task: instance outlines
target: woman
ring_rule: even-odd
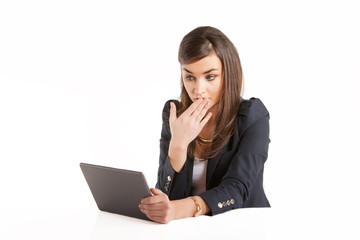
[[[214,215],[237,208],[254,207],[271,207],[263,190],[263,176],[264,164],[267,158],[269,139],[269,113],[260,100],[253,98],[247,100],[241,99],[242,81],[242,70],[239,57],[236,49],[229,39],[218,29],[211,27],[199,27],[187,34],[183,39],[180,45],[178,59],[181,66],[181,91],[180,102],[173,100],[166,102],[163,112],[163,123],[160,144],[160,160],[156,188],[151,188],[152,196],[143,199],[139,205],[141,211],[154,221],[162,223],[167,223],[174,219],[196,216],[203,214]]]

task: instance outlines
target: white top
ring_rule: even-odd
[[[205,191],[206,191],[206,173],[208,160],[200,159],[195,157],[194,160],[193,173],[192,184],[191,195],[197,195]]]

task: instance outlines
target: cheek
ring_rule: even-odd
[[[223,80],[222,77],[218,85],[218,92],[220,96],[223,88]]]
[[[183,80],[183,84],[185,88],[185,89],[189,96],[191,96],[191,93],[190,95],[191,91],[191,87],[189,83],[185,83]]]
[[[221,90],[222,90],[221,84],[217,84],[213,86],[212,87],[212,94],[215,94],[213,95],[219,96],[221,94]]]

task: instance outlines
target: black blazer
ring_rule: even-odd
[[[237,124],[235,133],[229,140],[216,157],[208,160],[206,180],[206,191],[198,195],[210,206],[212,216],[235,208],[256,207],[271,207],[263,190],[263,178],[264,164],[268,155],[268,146],[270,142],[269,135],[269,113],[266,108],[260,100],[252,97],[250,100],[243,100],[240,105],[237,117]],[[171,135],[169,123],[170,103],[172,101],[179,106],[179,102],[175,100],[170,100],[165,103],[163,111],[163,120],[160,144],[160,154],[158,176],[156,187],[168,195],[170,200],[186,198],[190,195],[192,182],[193,168],[193,159],[187,159],[183,168],[180,172],[176,172],[172,167],[168,156],[168,152]]]

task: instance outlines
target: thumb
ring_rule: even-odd
[[[176,115],[176,105],[172,102],[170,102],[170,111],[169,122],[174,122],[172,121],[176,120],[177,116]]]
[[[154,188],[150,188],[150,191],[155,195],[157,195],[164,194],[161,190]]]

